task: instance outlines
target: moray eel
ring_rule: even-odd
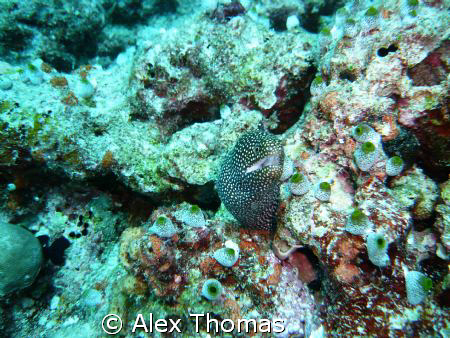
[[[283,150],[282,143],[273,136],[258,130],[246,133],[239,138],[234,148],[225,158],[221,166],[216,186],[221,200],[233,216],[240,222],[243,227],[273,231],[276,226],[276,215],[279,204],[280,179],[283,169]]]

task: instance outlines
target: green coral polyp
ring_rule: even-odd
[[[323,28],[321,31],[320,30],[321,34],[329,36],[331,35],[331,30],[327,27]]]
[[[367,216],[360,210],[359,209],[355,209],[351,215],[351,221],[355,224],[359,224],[363,223],[367,221]]]
[[[170,219],[165,216],[160,215],[154,222],[153,225],[149,228],[149,232],[152,234],[156,234],[157,236],[165,238],[169,238],[176,234],[177,230]]]
[[[196,214],[200,212],[200,208],[196,205],[192,205],[190,209],[191,213],[192,213]]]
[[[378,239],[377,237],[377,242],[376,242],[378,249],[382,250],[383,249],[386,247],[386,240],[384,238],[380,237]]]
[[[225,267],[231,267],[238,261],[239,255],[239,249],[236,243],[228,242],[226,244],[227,246],[218,250],[213,254],[213,258],[217,260],[219,264],[220,264]]]
[[[330,192],[331,190],[331,185],[327,182],[321,182],[319,186],[320,190],[326,192]]]
[[[372,127],[365,123],[361,123],[354,127],[351,132],[353,137],[357,142],[361,142],[361,143],[365,142],[370,141],[375,144],[379,144],[378,143],[381,138],[380,136]]]
[[[37,71],[37,67],[31,63],[29,63],[28,62],[27,67],[30,71],[35,72]]]
[[[319,85],[323,83],[323,78],[321,76],[317,76],[313,81],[314,86],[315,85]]]
[[[369,232],[372,226],[372,224],[369,220],[368,216],[359,209],[354,209],[354,210],[350,215],[345,227],[345,230],[355,235],[364,235]]]
[[[419,278],[419,283],[422,287],[424,291],[428,291],[432,289],[433,284],[431,278],[425,276],[421,276],[420,280]]]
[[[235,250],[232,248],[227,248],[226,250],[226,254],[234,257],[236,254]]]
[[[315,197],[321,201],[326,202],[330,200],[331,192],[331,184],[325,181],[323,182],[322,182],[317,186],[315,194]]]
[[[300,183],[304,181],[304,177],[303,175],[299,173],[295,173],[291,178],[291,182],[294,183]]]
[[[370,17],[374,17],[374,16],[378,15],[378,11],[375,7],[371,6],[366,12],[365,15]]]
[[[408,6],[409,6],[413,7],[418,6],[419,2],[418,0],[408,0]]]
[[[393,156],[391,160],[393,165],[399,167],[403,165],[403,160],[398,156]]]
[[[403,169],[404,165],[404,161],[398,156],[395,156],[391,158],[386,162],[386,171],[387,175],[392,176],[396,176],[400,174]]]
[[[307,177],[304,174],[297,172],[290,178],[289,186],[292,193],[292,194],[297,195],[303,195],[309,191],[311,186],[311,184]]]
[[[388,251],[388,244],[384,234],[380,233],[369,233],[366,239],[366,243],[368,254],[369,260],[375,265],[379,267],[384,267],[388,265],[390,261],[387,251]]]
[[[369,132],[369,128],[365,125],[363,124],[358,125],[355,129],[355,134],[359,136],[361,136]]]
[[[361,146],[361,150],[366,154],[371,154],[375,152],[376,148],[372,142],[366,142]]]

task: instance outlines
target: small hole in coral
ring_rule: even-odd
[[[387,48],[382,48],[378,49],[377,54],[378,56],[383,57],[387,56],[390,53],[396,52],[398,49],[398,47],[392,44]]]
[[[62,266],[65,262],[65,258],[64,251],[70,246],[70,242],[64,237],[60,237],[56,239],[55,239],[51,245],[48,248],[44,249],[44,255],[51,260],[52,263],[56,265]]]
[[[384,48],[380,48],[377,53],[379,55],[377,56],[384,57],[389,53],[388,50],[389,49]]]
[[[392,53],[397,51],[398,49],[399,48],[395,45],[390,45],[388,49],[388,52],[392,52]]]
[[[339,78],[343,80],[348,80],[346,81],[354,82],[356,80],[356,76],[350,72],[348,71],[344,71],[339,74]]]

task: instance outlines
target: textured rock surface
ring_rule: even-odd
[[[429,178],[424,175],[422,170],[415,167],[406,172],[400,177],[396,178],[392,181],[390,186],[396,199],[405,207],[411,209],[413,217],[419,220],[426,219],[431,217],[438,197],[439,190],[437,184]]]

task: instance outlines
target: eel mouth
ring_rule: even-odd
[[[280,154],[276,153],[275,154],[271,154],[259,160],[252,165],[246,169],[246,173],[250,173],[270,166],[279,166],[281,161],[280,160]]]

